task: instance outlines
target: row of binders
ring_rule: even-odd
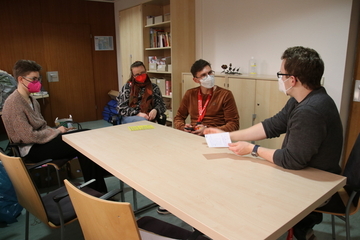
[[[150,48],[169,47],[171,46],[171,36],[170,32],[166,32],[162,29],[158,29],[150,28]]]

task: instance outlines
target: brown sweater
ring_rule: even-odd
[[[40,106],[36,99],[30,96],[32,102],[34,107],[34,111],[30,106],[28,102],[23,98],[16,89],[6,100],[3,107],[2,116],[3,122],[7,132],[8,136],[14,143],[18,143],[31,144],[36,143],[40,144],[47,143],[61,133],[60,130],[51,128],[49,127],[41,114],[40,110]]]
[[[239,129],[239,119],[240,119],[234,97],[231,91],[217,86],[213,93],[213,95],[207,107],[205,115],[203,119],[202,124],[208,127],[213,127],[218,128],[224,131],[229,132],[234,131]],[[188,90],[184,95],[177,113],[174,119],[174,126],[178,129],[183,130],[185,125],[185,120],[189,114],[191,118],[191,125],[195,126],[198,119],[199,112],[198,111],[198,92],[200,87],[196,87]],[[207,95],[203,95],[203,106],[206,101]]]

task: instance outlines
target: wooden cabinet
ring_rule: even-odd
[[[271,117],[280,111],[284,106],[289,98],[289,97],[278,91],[278,83],[276,77],[262,75],[254,76],[246,76],[241,75],[239,76],[228,76],[228,88],[233,92],[240,116],[240,128],[242,129],[247,128],[255,124],[259,123],[267,118]],[[267,139],[255,142],[264,147],[276,149],[280,149],[284,138],[284,134],[277,138]]]
[[[231,90],[234,95],[240,117],[240,129],[247,128],[264,120],[278,113],[284,106],[289,98],[289,97],[278,91],[278,83],[276,77],[264,75],[249,76],[245,75],[215,75],[215,85]],[[284,136],[283,134],[280,138],[268,139],[255,142],[264,147],[277,149],[281,148]],[[191,73],[183,73],[182,80],[183,78],[182,95],[189,89],[200,85],[194,82]]]

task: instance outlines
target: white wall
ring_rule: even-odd
[[[348,107],[350,96],[355,49],[356,43],[355,39],[358,30],[359,0],[251,0],[196,0],[196,58],[203,58],[209,61],[216,72],[222,72],[221,65],[231,63],[237,67],[241,67],[243,73],[248,73],[248,60],[253,56],[257,59],[259,66],[258,73],[263,74],[276,74],[280,67],[280,56],[286,48],[298,45],[313,48],[320,53],[325,63],[325,86],[328,92],[333,98],[341,112],[343,123],[347,123]],[[115,5],[115,19],[118,19],[118,10],[136,5],[142,2],[141,0],[116,0]],[[117,44],[117,49],[121,48]]]

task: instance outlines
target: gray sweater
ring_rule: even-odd
[[[311,167],[338,174],[342,171],[339,165],[343,142],[343,132],[340,117],[336,106],[332,98],[327,93],[323,87],[312,91],[302,102],[298,103],[294,98],[290,98],[282,110],[277,114],[272,117],[267,119],[262,122],[267,138],[279,137],[281,133],[286,133],[281,149],[276,150],[273,157],[274,163],[287,169],[292,169],[296,170]]]

